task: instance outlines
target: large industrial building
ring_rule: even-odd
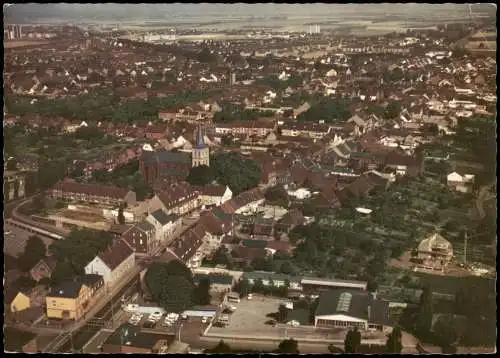
[[[353,290],[344,290],[341,289],[322,292],[320,296],[315,314],[314,321],[315,327],[332,327],[341,328],[356,327],[361,330],[367,330],[390,331],[391,329],[389,318],[389,301],[375,299],[370,293],[365,291]]]

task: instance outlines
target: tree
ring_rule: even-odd
[[[395,101],[388,104],[385,110],[385,114],[386,118],[391,119],[397,118],[400,115],[401,111],[401,107],[402,109],[400,102],[397,102]]]
[[[353,330],[349,330],[347,333],[344,343],[345,348],[344,349],[345,353],[355,353],[359,352],[359,350],[361,343],[361,334],[358,330],[356,326]]]
[[[467,314],[468,310],[467,303],[467,299],[466,294],[463,288],[461,287],[458,291],[455,296],[455,312],[458,314],[463,315]]]
[[[58,262],[57,262],[56,266],[50,278],[51,285],[56,285],[61,282],[71,279],[79,274],[79,273],[75,271],[74,267],[72,266],[70,262],[60,261]]]
[[[458,334],[454,320],[452,315],[448,314],[440,315],[440,316],[435,323],[433,329],[435,338],[437,342],[443,350],[443,352],[454,345],[458,338]]]
[[[46,247],[43,241],[40,237],[34,235],[29,237],[23,252],[18,260],[19,267],[22,271],[27,272],[46,255]]]
[[[221,143],[223,147],[230,147],[234,145],[234,137],[231,135],[225,135],[221,137]]]
[[[279,306],[278,315],[278,321],[281,322],[286,322],[288,314],[288,310],[284,304],[280,304]]]
[[[277,203],[282,206],[288,206],[288,195],[285,189],[281,186],[271,187],[265,194],[265,197],[267,201],[274,203]]]
[[[193,296],[193,300],[196,304],[203,305],[209,305],[211,302],[210,288],[211,286],[210,279],[206,277],[203,277],[199,282],[197,286],[194,290]]]
[[[204,352],[209,353],[232,353],[231,347],[222,340],[212,349],[208,349]]]
[[[41,194],[34,197],[32,201],[31,208],[31,210],[35,213],[40,213],[44,211],[46,207],[46,197],[44,192],[41,193]]]
[[[6,170],[12,171],[16,171],[17,169],[17,160],[14,158],[12,158],[8,160],[6,164]]]
[[[249,279],[241,279],[237,284],[235,290],[240,293],[240,296],[243,297],[247,296],[250,291],[250,284],[248,280]]]
[[[98,231],[86,229],[76,229],[71,231],[69,235],[63,240],[54,241],[49,250],[58,262],[58,267],[64,263],[63,269],[64,275],[60,275],[63,279],[82,274],[85,266],[99,253],[108,248],[113,243],[113,236],[108,232]]]
[[[279,345],[277,352],[277,353],[290,354],[296,354],[300,353],[298,349],[298,342],[292,338],[292,339],[283,340]]]
[[[259,165],[254,161],[250,159],[245,159],[236,153],[221,153],[214,156],[211,166],[216,180],[220,185],[227,185],[233,192],[233,196],[252,188],[257,187],[260,181],[261,171]]]
[[[290,261],[286,261],[282,263],[280,267],[280,272],[284,274],[291,274],[294,272],[294,268],[291,262]]]
[[[121,204],[118,211],[118,215],[117,220],[120,225],[124,225],[125,223],[124,209],[122,205]]]
[[[192,274],[190,270],[181,261],[176,260],[165,263],[154,263],[149,269],[146,275],[146,281],[154,300],[168,311],[173,312],[179,312],[192,306],[194,286]]]
[[[209,166],[202,165],[191,168],[188,176],[186,180],[188,182],[192,185],[201,186],[209,184],[213,182],[214,178],[214,174],[212,169]]]
[[[395,327],[392,331],[388,336],[387,342],[386,343],[386,347],[387,353],[399,354],[402,350],[402,333],[400,327]]]
[[[427,284],[423,289],[420,299],[419,307],[418,312],[418,316],[416,322],[416,328],[418,332],[424,336],[428,335],[431,329],[432,324],[433,308],[432,292],[431,288]]]
[[[20,289],[30,289],[36,286],[37,282],[30,277],[28,276],[19,276],[12,284],[12,286],[17,288]]]

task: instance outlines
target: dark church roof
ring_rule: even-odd
[[[177,152],[165,150],[159,150],[152,152],[144,152],[143,156],[143,160],[145,164],[170,163],[184,164],[191,165],[191,156],[187,153],[181,152]]]
[[[201,127],[198,127],[196,138],[196,146],[195,144],[196,149],[202,149],[206,147],[206,145],[204,141],[204,135],[202,130]]]

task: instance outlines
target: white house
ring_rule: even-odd
[[[146,220],[156,228],[155,232],[156,240],[162,242],[166,242],[181,225],[181,221],[178,216],[174,215],[170,215],[166,214],[163,210],[159,209],[151,213],[146,219]]]
[[[472,192],[475,176],[471,174],[464,174],[463,176],[456,172],[451,172],[447,177],[447,186],[459,192],[468,193]]]
[[[214,185],[207,185],[198,188],[199,194],[199,198],[202,206],[213,206],[211,205],[219,206],[232,198],[232,192],[228,186]]]
[[[308,190],[304,188],[300,188],[294,191],[292,190],[287,191],[287,195],[292,196],[300,200],[302,200],[311,197],[311,192]]]
[[[110,287],[114,286],[120,279],[135,267],[135,256],[133,251],[127,243],[123,240],[119,238],[113,245],[103,252],[99,254],[85,266],[85,274],[97,274],[102,276],[106,285]]]

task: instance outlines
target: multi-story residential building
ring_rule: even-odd
[[[102,276],[106,285],[110,287],[114,286],[120,279],[134,268],[135,264],[135,257],[134,252],[128,244],[124,240],[120,239],[114,242],[110,247],[103,252],[99,254],[91,261],[84,268],[86,274],[97,274]]]
[[[25,175],[19,172],[7,171],[7,169],[4,173],[4,190],[6,202],[7,201],[25,197]]]
[[[51,189],[47,193],[54,198],[86,202],[92,202],[111,205],[120,205],[125,202],[128,205],[136,205],[136,193],[127,189],[114,187],[96,185],[79,183],[68,180],[57,182],[57,184]]]
[[[181,225],[181,221],[180,217],[174,214],[170,215],[166,214],[163,210],[159,209],[151,213],[146,219],[150,223],[155,227],[156,236],[156,240],[162,243],[167,243],[172,236],[175,231],[179,229]]]
[[[213,206],[219,206],[232,198],[232,192],[228,186],[214,185],[206,185],[195,188],[199,193],[200,204],[206,207]]]
[[[245,121],[240,121],[225,123],[217,123],[215,130],[216,135],[223,136],[223,135],[244,136],[255,136],[263,138],[276,129],[275,123],[267,120]]]
[[[199,194],[192,186],[187,183],[178,183],[173,185],[168,189],[160,192],[151,199],[149,205],[154,210],[161,208],[168,214],[183,215],[196,209],[200,206]]]
[[[56,286],[52,287],[50,292],[46,297],[46,313],[48,318],[79,320],[89,310],[91,299],[104,284],[103,276],[95,274],[85,275],[82,278],[74,280],[67,280]]]
[[[322,138],[329,134],[331,130],[329,126],[325,124],[311,123],[307,122],[301,123],[293,121],[286,121],[281,127],[281,135],[288,137],[297,137],[299,136],[313,138],[317,139]]]
[[[154,225],[146,219],[139,223],[131,227],[126,231],[122,234],[121,238],[125,240],[135,253],[137,255],[151,255],[159,247],[160,243],[160,239],[157,235],[156,229]]]

